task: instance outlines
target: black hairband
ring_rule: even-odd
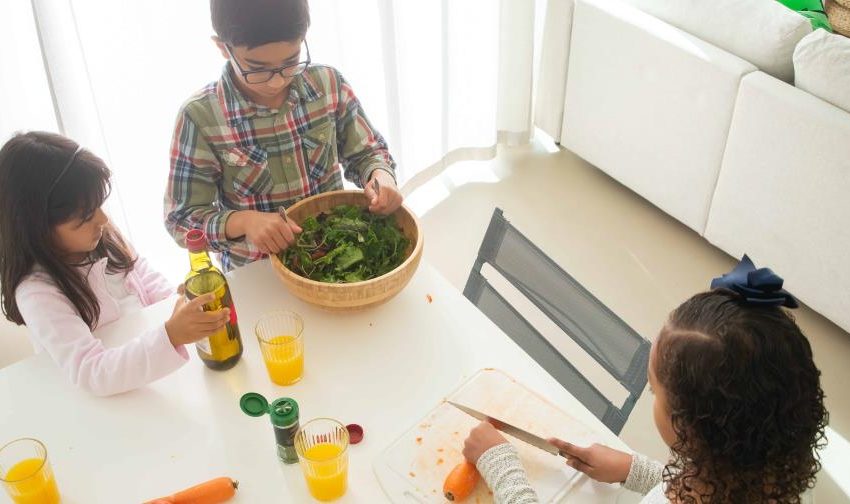
[[[58,183],[66,173],[74,162],[77,156],[80,152],[82,150],[82,146],[78,146],[72,155],[62,169],[47,191],[47,198],[49,199],[50,196]]]

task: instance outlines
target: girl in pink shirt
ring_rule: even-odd
[[[0,150],[0,289],[3,313],[8,320],[27,326],[36,352],[46,351],[73,383],[98,395],[106,396],[137,388],[171,373],[189,360],[185,345],[204,338],[222,327],[229,317],[227,309],[216,312],[203,312],[201,306],[211,300],[211,295],[199,297],[189,302],[179,299],[170,318],[158,326],[142,331],[132,340],[116,348],[107,348],[91,331],[118,319],[124,314],[164,299],[174,292],[167,280],[136,255],[100,208],[110,191],[110,171],[101,159],[63,136],[41,131],[15,135]]]

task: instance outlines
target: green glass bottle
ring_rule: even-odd
[[[197,353],[208,367],[215,370],[225,370],[233,367],[242,356],[243,346],[238,325],[237,314],[225,276],[212,262],[207,251],[207,240],[204,232],[199,229],[193,229],[187,233],[186,241],[189,252],[191,270],[186,277],[184,285],[186,298],[191,299],[209,293],[214,293],[216,299],[204,305],[204,311],[218,310],[227,307],[230,311],[230,319],[219,331],[196,343]]]

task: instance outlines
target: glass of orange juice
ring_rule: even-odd
[[[268,313],[262,316],[255,326],[255,330],[269,377],[273,383],[280,385],[291,385],[300,381],[303,375],[304,367],[303,320],[297,313],[282,310]]]
[[[15,504],[58,504],[61,500],[44,444],[35,439],[23,438],[11,442],[0,448],[0,480],[11,498]]]
[[[336,420],[325,418],[318,418],[308,422],[301,427],[295,438],[295,446],[309,491],[314,498],[321,501],[331,501],[344,495],[347,489],[348,469],[348,457],[349,435],[346,427]]]

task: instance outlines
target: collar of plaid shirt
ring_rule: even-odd
[[[253,102],[239,90],[233,80],[229,62],[224,66],[218,86],[221,107],[230,127],[240,124],[243,120],[258,116],[262,117],[276,114],[277,110]],[[302,100],[309,102],[322,98],[323,94],[306,71],[295,77],[289,87],[287,101],[291,106]]]

